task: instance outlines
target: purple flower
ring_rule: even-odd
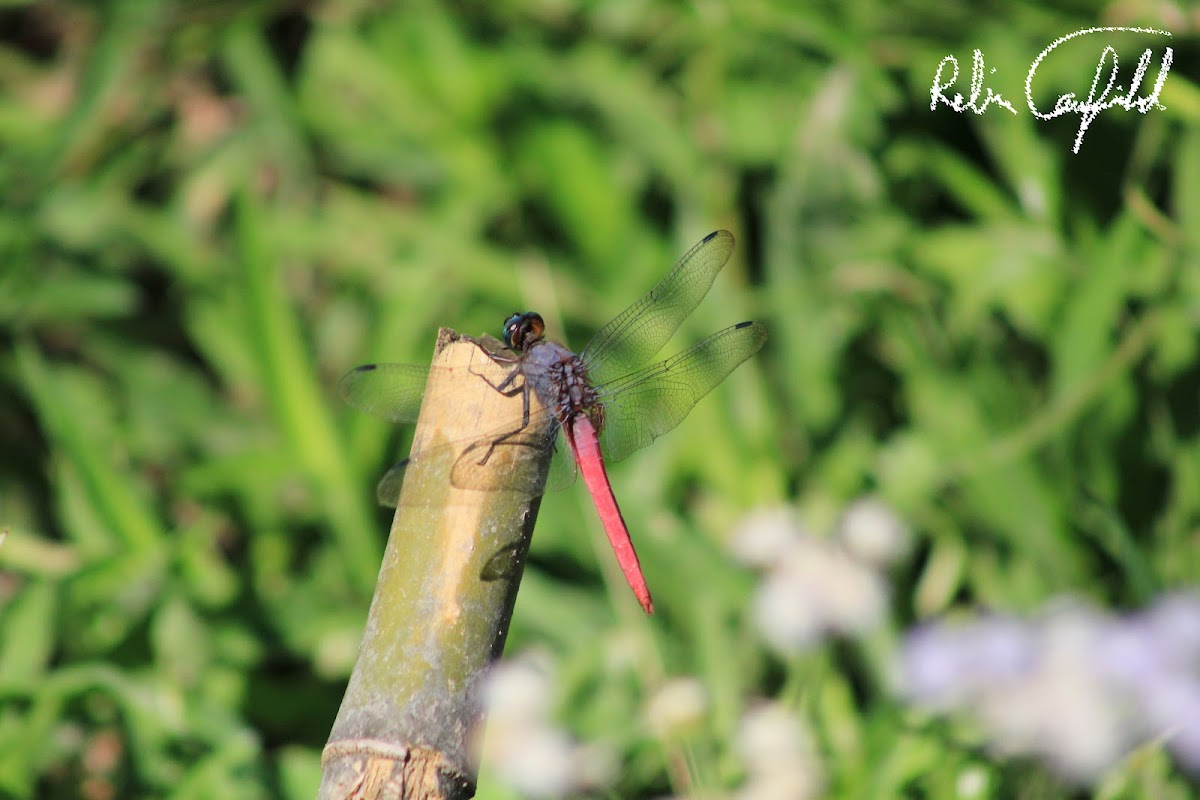
[[[1052,604],[1040,617],[1027,621],[1006,617],[984,616],[922,626],[906,636],[901,652],[902,685],[907,698],[934,711],[964,715],[976,720],[997,753],[1042,756],[1067,778],[1080,782],[1096,781],[1129,750],[1160,737],[1184,768],[1200,773],[1200,601],[1193,595],[1167,596],[1145,614],[1118,617],[1069,601]]]

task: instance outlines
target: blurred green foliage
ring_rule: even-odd
[[[1196,12],[1167,4],[850,2],[801,8],[788,3],[504,2],[491,5],[118,0],[48,3],[13,2],[0,9],[0,519],[10,536],[0,549],[0,795],[12,797],[308,797],[365,618],[389,517],[373,507],[373,478],[403,451],[405,433],[341,407],[330,387],[356,362],[427,360],[438,326],[492,333],[513,309],[537,307],[574,346],[648,288],[703,233],[729,227],[740,239],[734,261],[676,341],[684,343],[739,319],[763,318],[773,333],[768,348],[704,401],[678,431],[611,471],[660,612],[643,620],[609,555],[585,493],[576,488],[545,499],[508,646],[547,648],[561,665],[563,720],[578,737],[615,742],[624,761],[613,798],[726,790],[741,776],[732,741],[738,715],[757,696],[781,696],[814,721],[833,797],[955,797],[960,776],[982,770],[987,796],[1069,796],[1030,764],[991,763],[967,738],[907,715],[888,691],[887,644],[904,625],[963,604],[1025,611],[1066,592],[1120,608],[1197,580],[1200,569],[1200,371],[1196,357],[1200,302],[1200,102]],[[918,551],[896,578],[891,619],[880,640],[781,659],[769,653],[747,623],[753,576],[731,562],[723,547],[739,517],[756,506],[793,502],[815,527],[829,526],[849,500],[870,491],[888,500],[917,532]],[[1177,57],[1158,111],[1103,113],[1074,156],[1075,117],[1039,122],[1023,107],[1023,74],[1054,37],[1098,24],[1169,28]],[[640,704],[665,675],[697,675],[712,699],[704,727],[679,740],[658,741],[641,725]],[[976,46],[997,71],[986,79],[1023,113],[929,111],[929,89],[937,62],[953,53],[967,75]],[[1180,797],[1187,784],[1154,747],[1113,771],[1103,797]],[[1041,81],[1046,98],[1088,87],[1102,43],[1065,48]],[[1163,38],[1118,39],[1126,71],[1144,46],[1162,54]],[[485,779],[479,797],[506,796]]]

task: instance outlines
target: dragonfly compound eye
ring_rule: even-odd
[[[515,313],[505,320],[503,328],[503,340],[506,346],[511,349],[519,349],[518,345],[513,341],[518,337],[518,333],[522,315],[519,313]]]
[[[520,351],[533,342],[541,338],[544,332],[544,322],[540,315],[533,312],[528,312],[521,314],[514,314],[506,322],[504,328],[504,340],[506,345],[513,350]]]

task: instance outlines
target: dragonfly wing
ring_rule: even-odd
[[[341,380],[338,388],[340,396],[350,405],[369,414],[394,422],[409,422],[417,419],[430,367],[407,364],[382,363],[359,366],[347,373]]]
[[[503,432],[477,440],[453,442],[420,451],[391,466],[379,480],[375,491],[378,504],[385,507],[396,507],[406,473],[414,464],[438,459],[455,458],[450,473],[450,483],[457,488],[486,491],[518,491],[540,494],[549,489],[559,489],[571,484],[575,478],[574,463],[569,457],[554,457],[547,479],[542,485],[530,485],[527,474],[492,468],[491,459],[504,456],[506,448],[523,447],[545,448],[550,446],[555,436],[559,439],[558,447],[565,447],[557,425],[553,431],[537,431],[532,427],[539,419],[533,417],[530,428],[503,438]]]
[[[766,328],[759,322],[743,322],[720,331],[673,357],[633,374],[599,387],[604,403],[604,424],[600,440],[605,460],[610,463],[621,460],[678,425],[700,399],[710,391],[738,366],[759,350],[767,339]]]
[[[376,499],[380,506],[393,508],[397,506],[404,477],[410,460],[406,459],[395,464],[386,471],[379,481],[376,487]]]
[[[560,428],[554,444],[556,453],[552,461],[546,483],[546,490],[551,491],[561,490],[573,484],[577,476],[577,468],[562,428]]]
[[[513,470],[497,467],[493,460],[506,458],[518,448],[531,448],[539,452],[553,448],[559,425],[544,425],[550,418],[544,414],[539,417],[531,417],[530,425],[518,430],[480,438],[467,445],[454,462],[450,476],[451,484],[457,488],[490,491],[518,491],[540,496],[546,489],[547,482],[544,476],[539,483],[530,483],[529,470]]]
[[[734,236],[724,230],[711,233],[684,255],[671,270],[654,288],[598,331],[580,355],[588,369],[590,379],[601,384],[631,373],[658,352],[708,292],[717,274],[728,260],[734,248]]]

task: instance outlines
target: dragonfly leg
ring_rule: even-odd
[[[522,386],[508,391],[499,388],[497,389],[508,396],[512,396],[518,391],[522,391],[523,414],[521,426],[492,440],[486,452],[477,464],[481,466],[485,464],[498,446],[527,429],[530,418],[530,395],[529,388],[525,381],[522,381]],[[499,385],[503,386],[512,381],[519,371],[515,371]],[[538,446],[535,444],[527,446]]]
[[[485,382],[492,389],[508,397],[514,396],[518,392],[524,390],[524,377],[520,370],[516,369],[509,373],[503,380],[498,383],[493,383],[486,375],[472,371],[470,372]],[[522,382],[520,386],[514,386],[515,380],[518,376],[522,377]]]

